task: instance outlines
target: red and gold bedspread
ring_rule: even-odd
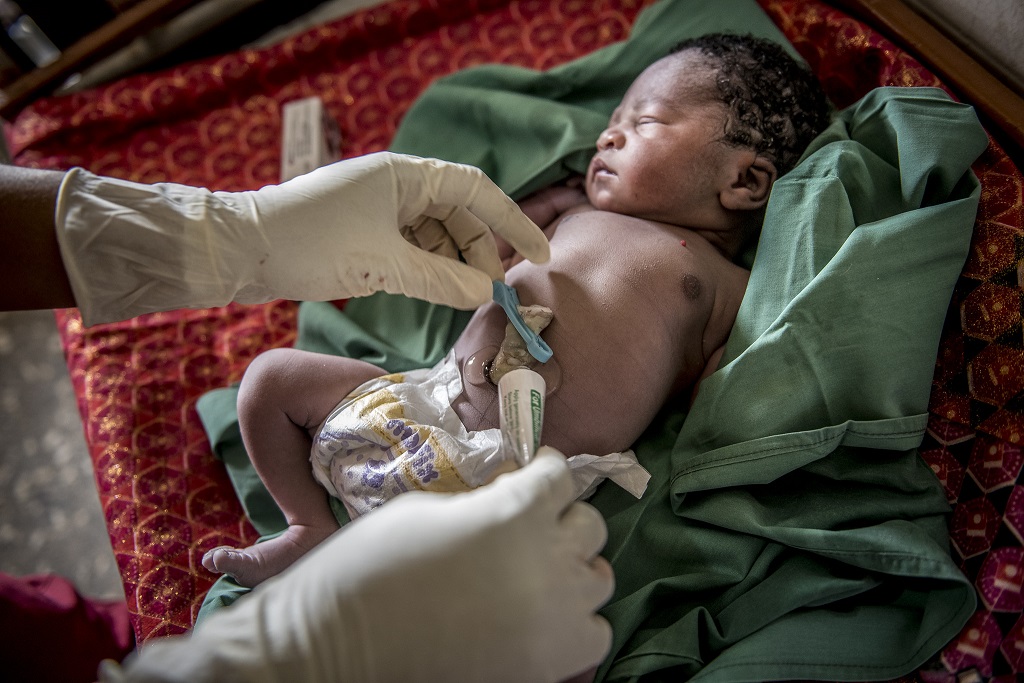
[[[478,0],[474,1],[398,0],[306,32],[269,49],[243,51],[121,81],[86,93],[41,101],[22,114],[10,129],[12,151],[19,165],[52,168],[85,167],[95,172],[144,182],[171,181],[224,190],[252,189],[278,180],[281,103],[318,94],[341,127],[345,157],[385,149],[407,107],[434,78],[483,61],[547,68],[624,38],[639,11],[653,0]],[[249,361],[262,350],[293,343],[296,333],[296,305],[281,303],[156,314],[84,330],[76,310],[57,314],[110,535],[139,641],[188,629],[214,577],[200,566],[201,554],[214,545],[251,543],[256,535],[244,516],[222,467],[213,457],[193,405],[205,391],[239,380]],[[938,354],[930,407],[932,421],[921,453],[943,483],[952,506],[952,551],[979,591],[979,609],[970,623],[920,678],[952,682],[954,672],[974,669],[984,676],[1024,672],[1024,454],[1024,342],[1021,319],[1024,260],[1024,177],[994,142],[974,167],[984,188],[970,256],[954,294]],[[843,108],[877,85],[942,85],[918,61],[866,26],[815,0],[758,0],[815,70],[833,101]]]

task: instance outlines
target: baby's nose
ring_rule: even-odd
[[[622,139],[622,134],[616,129],[610,128],[603,131],[599,136],[597,142],[597,148],[600,150],[621,147]]]

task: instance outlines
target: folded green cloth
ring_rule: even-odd
[[[878,89],[849,109],[816,142],[802,163],[775,184],[748,286],[719,371],[706,380],[684,424],[679,413],[655,423],[635,451],[652,475],[652,487],[639,503],[606,485],[592,501],[609,519],[610,540],[605,551],[616,570],[617,593],[604,612],[615,628],[614,652],[599,673],[608,680],[632,680],[654,671],[703,680],[816,679],[841,680],[889,679],[916,669],[956,634],[974,610],[974,591],[949,556],[946,501],[941,485],[917,452],[926,427],[928,397],[940,334],[952,289],[967,254],[980,188],[969,167],[988,142],[973,112],[936,89]]]
[[[641,501],[606,483],[591,500],[609,522],[609,540],[604,553],[616,570],[616,593],[602,612],[614,628],[613,650],[598,671],[598,680],[888,679],[915,669],[957,633],[975,608],[974,591],[949,557],[944,492],[916,451],[924,434],[929,390],[940,333],[953,286],[965,260],[980,191],[969,166],[988,142],[971,108],[953,102],[939,89],[878,89],[844,112],[773,190],[747,291],[719,371],[706,380],[688,416],[684,406],[667,405],[634,448],[653,477]],[[684,37],[728,29],[784,40],[753,0],[679,1],[655,4],[639,18],[630,40],[545,73],[495,65],[469,70],[435,82],[406,116],[391,149],[480,165],[507,192],[517,197],[585,167],[597,135],[634,75]],[[349,302],[344,314],[328,304],[302,304],[298,347],[366,359],[393,371],[431,365],[443,356],[467,321],[467,314],[385,294]],[[197,405],[216,451],[228,464],[242,500],[261,533],[279,531],[265,489],[247,473],[230,394],[213,392]],[[201,618],[245,592],[224,578],[210,591]]]

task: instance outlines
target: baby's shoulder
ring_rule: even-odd
[[[615,230],[625,239],[637,239],[677,229],[676,227],[646,219],[599,209],[588,203],[584,203],[573,207],[561,213],[551,225],[556,228],[571,227],[575,230],[594,232],[601,232],[609,230]]]

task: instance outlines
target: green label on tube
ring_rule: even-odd
[[[535,453],[538,448],[539,450],[543,416],[542,403],[543,396],[536,390],[530,390],[530,401],[533,431],[533,449]]]

